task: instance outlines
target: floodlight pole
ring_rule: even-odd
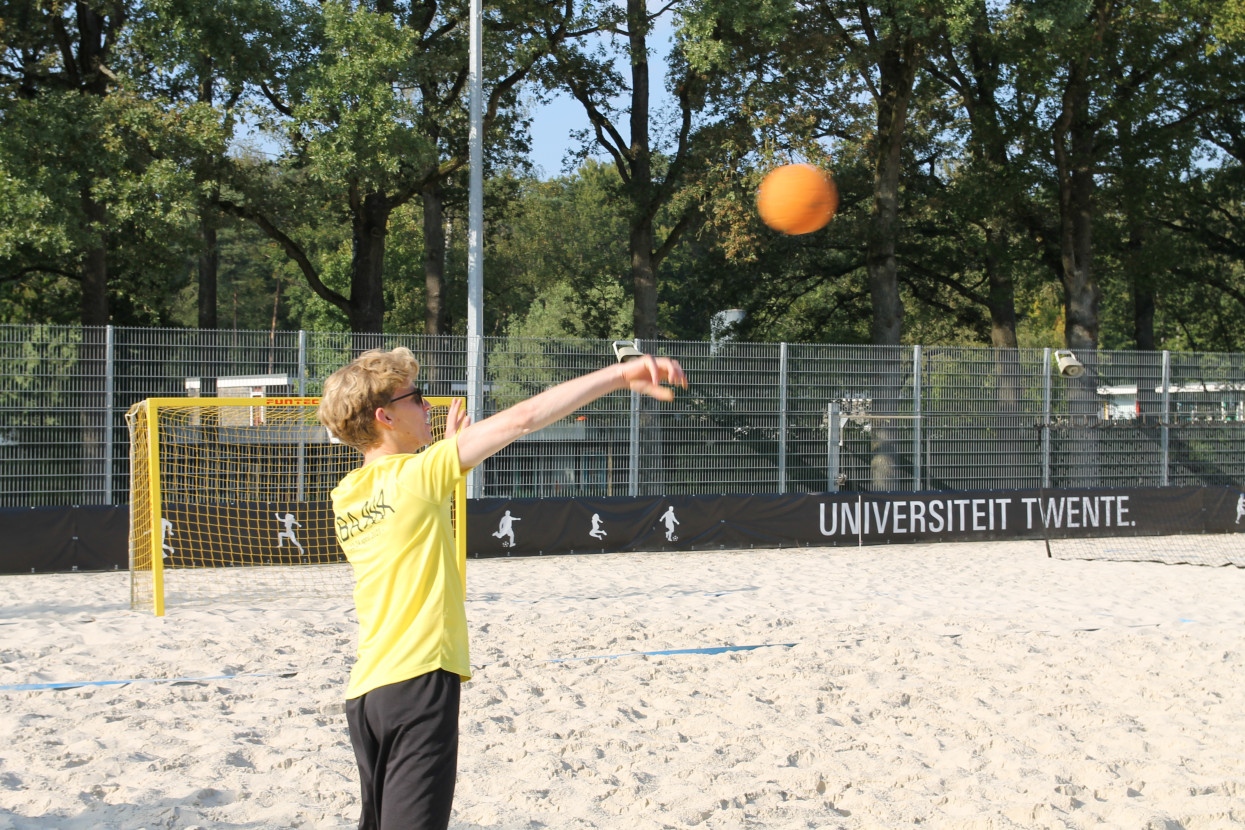
[[[474,423],[480,421],[483,409],[482,334],[483,310],[483,195],[482,52],[482,0],[469,0],[469,184],[467,362],[467,411]],[[481,498],[483,480],[476,470],[468,475],[468,491],[471,498]]]

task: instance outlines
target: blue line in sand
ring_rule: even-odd
[[[549,659],[544,662],[559,663],[597,659],[616,659],[621,657],[638,656],[657,656],[691,654],[717,655],[732,652],[750,651],[763,648],[778,647],[794,647],[799,643],[773,643],[767,644],[676,649],[642,652],[635,652],[567,658]]]
[[[531,604],[552,601],[613,600],[634,599],[632,598],[673,599],[708,597],[715,598],[731,594],[759,590],[754,585],[746,588],[703,591],[685,591],[667,595],[636,592],[619,595],[599,595],[542,597],[533,599],[517,599],[486,595],[466,598],[466,603],[487,602],[507,602],[521,604]]]
[[[0,686],[0,691],[31,691],[58,690],[89,687],[117,686],[138,683],[163,683],[172,684],[204,682],[244,678],[281,677],[294,677],[298,672],[289,672],[285,673],[261,673],[179,678],[141,678],[118,680],[94,681],[79,681],[23,684]]]

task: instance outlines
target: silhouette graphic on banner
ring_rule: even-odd
[[[327,503],[302,502],[298,504],[266,503],[261,505],[239,504],[207,505],[173,503],[165,506],[161,519],[165,565],[175,568],[251,566],[270,564],[291,564],[334,563],[344,561],[330,507]]]
[[[174,525],[168,518],[161,518],[161,538],[163,557],[166,562],[172,556],[176,554],[175,550],[168,541],[169,537],[175,535]]]
[[[1245,492],[1239,496],[1236,505],[1236,518],[1235,523],[1240,525],[1242,518],[1245,518]]]
[[[306,553],[299,541],[293,529],[295,527],[301,528],[302,526],[292,513],[286,512],[283,517],[280,513],[274,513],[276,520],[284,525],[285,529],[277,533],[277,548],[283,547],[284,541],[287,539],[296,547],[306,560]]]
[[[678,537],[675,533],[675,527],[680,523],[676,517],[673,505],[666,510],[659,520],[665,524],[666,530],[666,541],[677,541]]]
[[[602,521],[599,513],[594,513],[591,520],[592,522],[592,529],[589,534],[592,537],[599,540],[608,535],[607,532],[602,529]]]
[[[516,521],[521,521],[521,518],[512,516],[509,510],[506,510],[500,520],[498,530],[491,535],[502,540],[502,545],[507,548],[514,547],[515,543],[515,538],[513,524]]]

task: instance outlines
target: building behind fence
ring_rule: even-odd
[[[1009,489],[1240,484],[1245,478],[1245,355],[1154,352],[1079,353],[1087,372],[1077,379],[1060,374],[1050,351],[952,347],[895,347],[657,341],[639,344],[647,351],[679,359],[692,385],[668,405],[623,392],[604,397],[571,418],[516,443],[485,465],[472,497],[523,497]],[[169,330],[113,327],[0,326],[0,507],[126,504],[130,473],[125,410],[145,397],[319,395],[324,378],[362,348],[408,346],[420,358],[427,394],[466,396],[468,338],[333,333]],[[613,362],[609,341],[495,338],[480,341],[485,417],[556,383]]]

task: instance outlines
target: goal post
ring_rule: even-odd
[[[360,452],[331,439],[316,417],[319,397],[259,397],[255,398],[152,398],[136,403],[127,413],[131,464],[129,562],[132,607],[163,616],[167,604],[246,602],[305,597],[350,597],[354,577],[338,543],[330,493],[343,476],[361,462]],[[466,530],[466,481],[459,484],[450,503],[459,571],[465,590]],[[434,440],[443,437],[451,397],[430,397]]]

